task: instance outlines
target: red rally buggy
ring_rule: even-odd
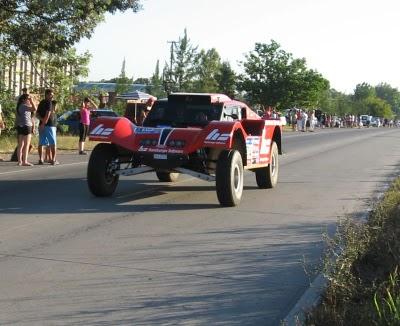
[[[99,117],[92,126],[89,135],[90,140],[101,141],[93,150],[88,163],[87,180],[90,191],[97,196],[111,196],[115,190],[120,175],[132,175],[154,171],[161,182],[175,182],[181,172],[208,181],[215,181],[218,200],[222,206],[236,206],[242,198],[244,170],[254,171],[258,188],[272,188],[276,186],[278,178],[278,154],[282,154],[282,124],[280,119],[262,119],[245,104],[220,94],[173,93],[166,98],[156,101],[144,122],[143,126],[136,126],[124,117]]]

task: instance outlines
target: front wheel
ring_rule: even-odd
[[[159,181],[166,182],[175,182],[177,181],[179,177],[179,173],[162,172],[158,171],[157,170],[156,174],[159,180]]]
[[[106,143],[100,143],[94,148],[92,152],[88,163],[87,176],[87,180],[88,186],[91,192],[96,196],[103,197],[107,196],[111,196],[114,192],[118,183],[119,176],[114,173],[113,164],[118,157],[118,153],[116,148],[114,145]]]
[[[272,141],[271,152],[271,156],[269,165],[267,167],[256,169],[255,174],[256,172],[256,179],[258,187],[264,189],[273,188],[277,185],[278,179],[279,166],[278,153],[278,148],[276,143]]]
[[[223,150],[219,156],[216,171],[216,190],[218,199],[221,205],[229,207],[235,206],[239,204],[243,193],[243,182],[244,174],[242,157],[239,151],[233,150]]]

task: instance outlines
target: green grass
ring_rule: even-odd
[[[400,325],[400,284],[398,270],[400,263],[400,178],[398,178],[375,206],[366,223],[360,223],[349,217],[339,222],[336,234],[333,238],[327,237],[327,247],[323,267],[323,271],[327,278],[329,284],[318,307],[314,308],[307,318],[306,325]]]
[[[79,138],[78,136],[58,135],[57,138],[57,146],[58,150],[63,151],[78,151],[78,146]],[[0,153],[5,154],[9,154],[13,152],[17,144],[17,140],[16,136],[0,135]],[[85,143],[85,150],[91,150],[98,142],[92,142],[87,139]],[[32,144],[36,150],[38,143],[38,136],[32,136]]]

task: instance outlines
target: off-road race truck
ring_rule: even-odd
[[[154,171],[161,182],[173,182],[177,180],[180,173],[216,183],[216,193],[221,206],[237,206],[242,196],[245,170],[254,171],[258,188],[273,188],[277,185],[279,165],[278,154],[282,154],[282,123],[280,119],[262,119],[244,103],[230,99],[227,95],[216,94],[172,93],[167,98],[156,101],[149,113],[142,126],[137,126],[124,117],[99,117],[91,127],[89,137],[93,141],[102,141],[93,148],[88,164],[87,180],[90,191],[96,196],[111,196],[115,190],[121,175],[133,175]]]

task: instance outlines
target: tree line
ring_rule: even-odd
[[[400,115],[400,94],[398,89],[384,82],[374,86],[364,82],[356,85],[353,94],[346,94],[331,88],[328,80],[317,71],[309,68],[305,58],[295,58],[290,52],[286,51],[274,39],[267,43],[256,43],[240,62],[241,72],[235,72],[230,63],[221,59],[217,49],[200,49],[189,39],[186,29],[178,41],[172,43],[170,57],[165,60],[162,68],[158,60],[152,76],[133,79],[126,76],[124,64],[120,75],[112,80],[117,83],[117,92],[123,92],[127,84],[134,82],[150,85],[148,91],[159,98],[171,92],[199,92],[222,93],[245,101],[254,106],[266,107],[271,105],[281,111],[292,107],[311,108],[319,108],[327,113],[342,115],[347,114],[366,114],[388,118]],[[46,67],[48,71],[49,87],[53,87],[61,100],[61,107],[65,109],[74,105],[71,101],[70,93],[72,86],[81,78],[87,76],[90,53],[79,55],[73,47],[77,41],[92,34],[95,26],[104,19],[104,14],[131,10],[135,12],[141,9],[140,0],[115,0],[111,1],[93,0],[84,0],[48,2],[37,0],[0,0],[0,68],[9,64],[18,55],[28,56],[32,62],[38,62]],[[6,109],[5,115],[12,119],[13,100],[7,87],[0,81],[0,101]],[[72,67],[73,74],[65,75],[65,65]]]

